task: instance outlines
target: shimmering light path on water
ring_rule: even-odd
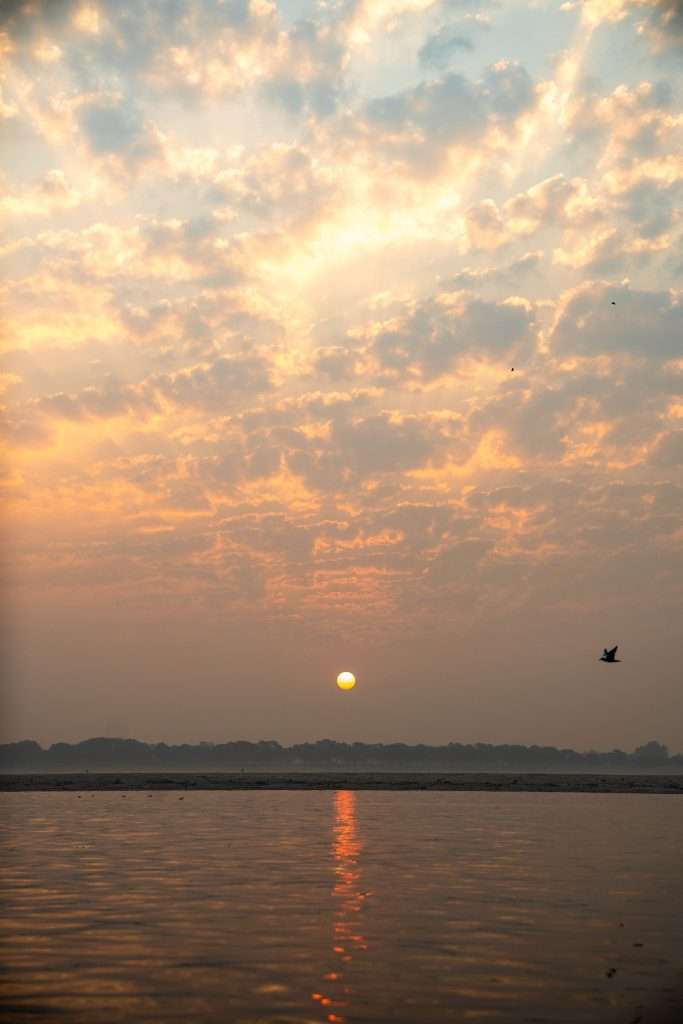
[[[35,793],[1,795],[3,838],[2,1008],[5,1020],[144,1021],[220,1021],[247,1024],[475,1021],[649,1024],[675,999],[683,962],[681,947],[683,818],[676,800],[667,796],[336,792],[113,793],[79,794]]]

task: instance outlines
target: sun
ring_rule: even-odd
[[[343,690],[350,690],[356,685],[356,679],[352,672],[344,671],[339,674],[336,681],[339,688]]]

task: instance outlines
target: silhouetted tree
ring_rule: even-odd
[[[630,754],[620,750],[580,752],[547,746],[510,744],[463,744],[455,742],[440,746],[393,744],[346,743],[328,739],[285,747],[273,740],[169,745],[163,742],[150,744],[131,739],[98,737],[75,744],[55,743],[45,751],[37,742],[28,740],[0,746],[0,771],[11,772],[51,771],[194,770],[232,771],[243,768],[272,770],[294,768],[314,771],[336,769],[450,771],[513,771],[650,770],[654,769],[683,770],[683,754],[670,756],[666,746],[655,739],[645,743]]]
[[[667,761],[669,757],[668,747],[656,740],[652,740],[634,749],[633,759],[646,764],[659,764]]]

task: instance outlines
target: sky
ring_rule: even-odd
[[[683,9],[680,0],[167,0],[5,1],[0,9],[2,179],[0,183],[4,551],[2,740],[70,741],[105,734],[168,742],[239,739],[537,743],[588,749],[631,748],[654,737],[682,751],[683,329]],[[356,672],[356,690],[341,694],[334,680],[342,669]],[[616,644],[622,664],[600,664],[601,649]]]

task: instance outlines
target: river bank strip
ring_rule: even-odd
[[[496,773],[474,772],[452,773],[388,772],[252,772],[247,770],[236,772],[108,772],[0,774],[0,792],[27,792],[50,791],[69,792],[215,790],[367,790],[393,791],[597,793],[662,794],[683,794],[683,775],[628,774]]]

